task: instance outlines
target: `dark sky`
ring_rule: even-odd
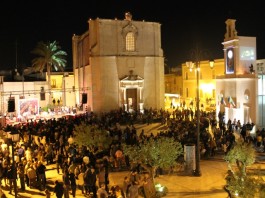
[[[58,41],[63,50],[68,53],[68,67],[72,68],[72,34],[82,35],[88,28],[87,22],[89,18],[95,19],[96,17],[108,19],[124,19],[124,13],[130,11],[133,16],[133,20],[157,22],[161,24],[162,48],[169,67],[176,66],[190,59],[192,49],[197,46],[202,49],[209,52],[209,58],[223,58],[223,48],[222,44],[225,32],[225,21],[229,18],[236,19],[236,27],[239,36],[253,36],[257,37],[257,59],[265,58],[265,13],[261,4],[254,1],[250,1],[246,4],[241,1],[214,1],[210,4],[206,1],[176,1],[172,0],[158,1],[135,0],[131,1],[119,0],[92,1],[88,0],[51,0],[41,1],[11,0],[0,5],[0,70],[21,67],[30,66],[33,57],[30,52],[36,45],[40,41]]]

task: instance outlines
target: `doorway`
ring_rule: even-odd
[[[127,89],[126,92],[126,101],[128,106],[128,110],[131,111],[137,111],[137,89],[135,88],[131,88],[133,89]]]

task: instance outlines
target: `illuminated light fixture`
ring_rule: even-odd
[[[166,195],[168,191],[167,187],[165,186],[160,185],[162,184],[155,184],[155,188],[158,195],[160,195],[160,197],[162,197]]]
[[[214,65],[214,60],[210,60],[209,63],[210,68],[213,69]]]
[[[194,64],[193,62],[189,61],[187,63],[186,61],[186,65],[189,69],[191,73],[192,72]]]

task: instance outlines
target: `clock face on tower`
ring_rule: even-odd
[[[233,52],[234,51],[230,50],[228,52],[228,58],[231,59],[233,58]]]
[[[226,51],[226,74],[230,74],[234,73],[234,52],[233,48],[228,48]]]

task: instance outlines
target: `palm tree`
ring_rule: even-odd
[[[43,69],[44,71],[46,68],[48,79],[48,87],[49,93],[51,89],[50,74],[53,67],[57,72],[59,70],[63,72],[67,62],[65,58],[66,58],[67,54],[66,52],[62,50],[57,41],[49,42],[47,42],[39,41],[36,46],[31,52],[33,54],[37,56],[32,60],[32,65],[34,68],[34,70],[43,73]],[[49,97],[49,101],[48,101],[50,104],[51,95]]]

